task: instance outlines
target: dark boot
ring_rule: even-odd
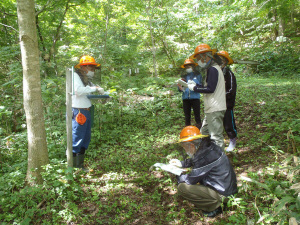
[[[208,217],[213,217],[217,216],[217,215],[222,213],[223,210],[222,209],[220,205],[218,208],[210,212],[203,211],[203,215],[204,215]]]
[[[81,154],[77,153],[75,157],[73,157],[73,167],[76,168],[80,168],[85,172],[89,172],[89,170],[83,166],[84,164],[84,158],[85,154]]]
[[[76,158],[77,154],[73,153],[73,168],[77,168],[77,162],[76,164],[77,160],[77,156]]]

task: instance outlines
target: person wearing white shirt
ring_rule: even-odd
[[[223,122],[223,120],[226,109],[225,85],[224,76],[221,67],[215,62],[214,55],[216,53],[216,49],[211,49],[209,45],[205,44],[199,44],[195,49],[194,54],[190,57],[197,60],[197,64],[202,68],[205,69],[205,77],[203,85],[196,84],[195,82],[191,81],[188,82],[188,86],[191,91],[202,93],[203,95],[204,109],[205,117],[200,130],[202,134],[206,135],[210,135],[212,140],[219,146],[224,150]]]
[[[91,120],[91,112],[90,112],[92,105],[90,100],[87,96],[93,92],[97,91],[101,94],[105,94],[103,88],[93,85],[90,80],[93,78],[96,69],[100,67],[100,64],[95,62],[94,58],[90,56],[82,56],[79,63],[75,66],[75,70],[73,78],[73,85],[72,106],[73,115],[72,118],[72,126],[73,156],[73,167],[77,168],[81,168],[85,171],[89,171],[83,166],[84,160],[85,152],[88,148],[89,144],[91,140],[91,129],[92,125]]]

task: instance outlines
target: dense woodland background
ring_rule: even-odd
[[[177,0],[145,1],[129,0],[125,1],[71,0],[35,0],[37,34],[39,42],[41,73],[41,83],[48,151],[50,164],[45,166],[42,184],[29,186],[25,183],[28,155],[26,120],[23,106],[22,71],[16,0],[1,0],[0,5],[0,94],[0,220],[1,224],[278,224],[295,224],[300,222],[299,151],[300,138],[299,101],[300,6],[298,0],[240,1],[199,0],[195,1]],[[258,61],[258,65],[235,64],[231,67],[237,77],[238,91],[235,111],[239,137],[235,155],[229,155],[239,179],[239,194],[230,200],[224,213],[212,219],[203,217],[201,212],[176,195],[176,177],[161,171],[148,171],[155,162],[166,162],[171,158],[183,158],[182,152],[176,142],[184,123],[181,96],[174,81],[181,75],[180,66],[199,43],[206,43],[215,49],[228,51],[233,59]],[[92,171],[87,174],[81,172],[69,173],[66,165],[65,82],[66,69],[75,65],[83,54],[92,55],[102,66],[95,81],[109,91],[111,98],[107,100],[93,100],[96,108],[92,142],[87,153],[87,165]]]

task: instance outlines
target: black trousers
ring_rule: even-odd
[[[234,114],[233,109],[227,109],[224,116],[223,122],[225,131],[230,139],[237,137],[237,130],[235,122]]]
[[[196,123],[196,125],[199,129],[202,127],[202,123],[200,115],[200,99],[186,99],[184,100],[183,101],[183,107],[185,118],[185,126],[187,126],[191,125],[191,109],[193,109],[195,119]]]

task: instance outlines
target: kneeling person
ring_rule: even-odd
[[[176,159],[171,160],[170,163],[178,164],[185,168],[191,167],[192,171],[188,174],[183,174],[177,177],[179,185],[178,186],[178,191],[179,195],[193,203],[198,208],[204,211],[205,215],[213,217],[222,212],[221,207],[222,199],[237,193],[237,184],[236,175],[228,158],[221,148],[212,141],[208,135],[202,135],[197,127],[193,126],[187,126],[180,132],[180,143],[190,157],[184,161],[180,162]]]

